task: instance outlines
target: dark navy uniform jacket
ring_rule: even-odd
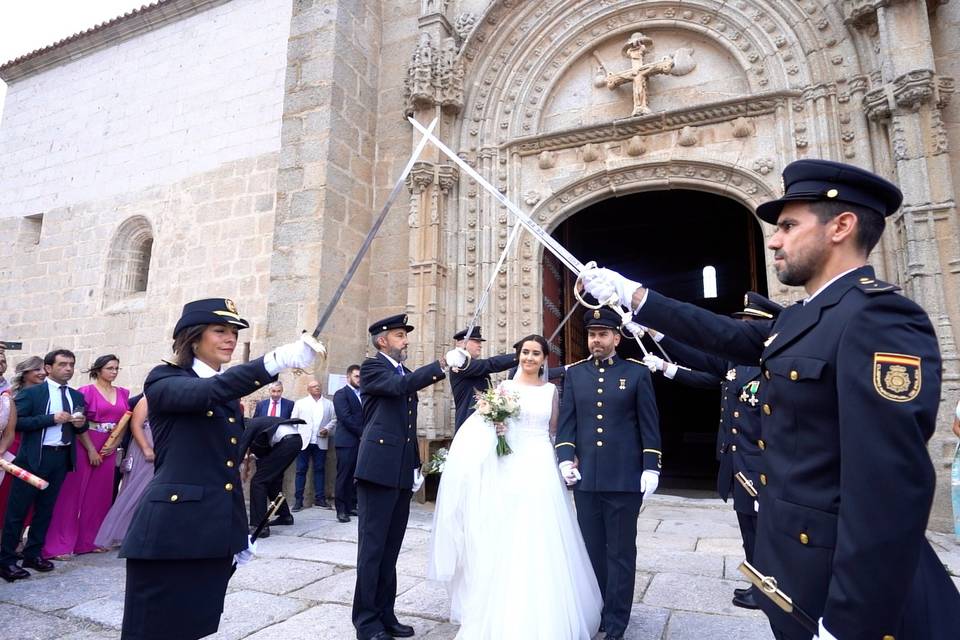
[[[719,386],[721,390],[721,409],[718,429],[717,456],[719,463],[716,491],[725,502],[733,495],[734,510],[751,516],[756,515],[755,500],[735,478],[735,474],[742,471],[758,493],[762,488],[759,477],[763,470],[761,453],[765,445],[761,435],[759,390],[762,380],[760,368],[756,366],[739,365],[692,348],[667,337],[661,343],[677,362],[694,370],[679,368],[673,380],[692,387],[715,389]]]
[[[261,359],[233,366],[217,376],[202,379],[192,370],[166,363],[154,368],[148,375],[144,385],[156,455],[154,477],[146,489],[121,548],[120,557],[139,559],[189,559],[229,557],[247,548],[247,520],[239,469],[242,454],[239,443],[243,428],[243,417],[238,399],[277,379],[267,372]]]
[[[363,403],[363,434],[360,445],[355,478],[389,487],[411,490],[413,483],[413,471],[421,465],[417,437],[417,409],[418,397],[416,392],[445,377],[438,361],[411,371],[404,366],[405,375],[400,375],[383,354],[379,353],[362,363],[360,372]]]
[[[661,470],[661,441],[659,429],[659,417],[649,370],[641,363],[614,356],[601,360],[590,358],[572,365],[566,369],[555,444],[558,461],[571,461],[577,456],[582,479],[574,488],[581,491],[624,492],[639,492],[642,470]]]
[[[458,371],[451,370],[449,376],[455,404],[455,428],[459,429],[473,411],[475,404],[475,392],[480,391],[486,391],[490,383],[490,374],[505,371],[516,365],[517,361],[516,355],[512,353],[499,355],[484,359],[471,359],[466,367]]]
[[[926,445],[934,430],[940,395],[941,362],[936,334],[926,313],[914,302],[896,293],[898,287],[875,280],[873,268],[866,265],[838,279],[806,305],[796,304],[784,310],[775,322],[741,322],[665,298],[652,291],[636,316],[637,321],[664,331],[690,345],[745,364],[760,364],[764,383],[761,387],[761,430],[765,446],[755,563],[759,571],[776,578],[779,587],[815,619],[823,615],[825,627],[841,640],[925,640],[957,638],[960,628],[960,595],[924,536],[934,491],[935,473]],[[792,639],[811,637],[765,597],[761,604],[774,625]]]
[[[350,385],[346,385],[334,393],[333,403],[337,420],[337,427],[334,435],[335,447],[358,447],[362,435],[363,423],[363,414],[361,402]]]

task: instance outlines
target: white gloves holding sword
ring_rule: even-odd
[[[644,499],[654,494],[659,484],[659,472],[651,470],[644,470],[641,475],[640,488],[643,495]],[[573,461],[562,461],[558,466],[562,477],[566,485],[570,487],[574,485],[582,479],[581,475]]]

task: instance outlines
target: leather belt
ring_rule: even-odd
[[[285,436],[284,436],[277,442],[281,442],[291,438],[299,438],[300,436],[298,433],[296,434],[289,434]]]
[[[74,445],[60,444],[62,445],[43,445],[43,449],[58,450],[65,450],[70,448]]]

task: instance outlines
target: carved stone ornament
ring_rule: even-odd
[[[461,14],[457,17],[453,27],[456,34],[459,39],[460,43],[464,42],[473,30],[476,24],[478,19],[476,15],[470,12]]]
[[[602,78],[608,89],[613,90],[622,85],[632,83],[633,87],[633,106],[632,117],[641,116],[651,113],[648,103],[647,78],[656,75],[668,74],[679,76],[688,74],[697,66],[692,57],[693,48],[679,48],[674,54],[654,62],[644,62],[644,54],[653,43],[652,39],[640,32],[634,32],[622,49],[623,55],[631,60],[631,69],[612,74],[596,52],[592,53],[599,64],[595,84]]]
[[[534,190],[529,190],[524,194],[523,199],[525,204],[532,207],[536,205],[541,199],[540,193]]]
[[[542,151],[538,157],[538,164],[539,168],[544,170],[551,169],[556,165],[556,153],[553,151]]]
[[[772,159],[768,158],[754,160],[753,167],[754,170],[762,175],[767,175],[772,171],[774,167],[774,163]]]
[[[589,143],[583,146],[582,153],[582,157],[585,162],[592,162],[598,160],[600,156],[599,148],[593,143]]]
[[[681,131],[676,142],[681,146],[686,147],[691,147],[698,144],[699,140],[696,130],[692,127],[686,125]]]
[[[633,136],[627,141],[626,148],[626,154],[632,157],[640,156],[646,152],[646,147],[641,136]]]
[[[418,110],[440,105],[446,113],[457,114],[462,110],[464,103],[464,83],[465,71],[463,61],[459,58],[457,45],[454,38],[445,38],[439,50],[434,46],[429,33],[422,31],[407,68],[407,73],[404,84],[404,116],[412,115]]]
[[[755,133],[754,127],[751,121],[741,116],[737,118],[731,123],[733,136],[736,138],[746,138]]]

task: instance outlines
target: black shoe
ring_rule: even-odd
[[[337,515],[337,518],[338,522],[343,523],[349,523],[351,520],[350,516],[342,513]]]
[[[742,597],[746,595],[750,590],[751,592],[752,587],[747,587],[749,588],[738,588],[734,590],[734,595],[737,597]]]
[[[316,499],[313,506],[328,509],[332,509],[331,505],[328,502],[325,498]]]
[[[35,558],[25,558],[20,565],[24,568],[31,568],[41,572],[48,572],[54,570],[55,566],[51,561],[39,557]]]
[[[732,600],[732,604],[741,608],[755,610],[760,608],[754,591],[747,589],[748,592],[742,596],[735,596]]]
[[[402,624],[398,622],[391,625],[384,624],[385,632],[391,636],[397,638],[414,637],[414,628],[411,626]]]
[[[298,512],[302,510],[304,508],[302,499],[297,499],[299,500],[296,500],[292,509],[293,512]]]
[[[27,571],[14,564],[8,565],[0,565],[0,577],[1,577],[8,582],[13,582],[20,579],[28,578],[31,574]]]
[[[621,635],[615,635],[605,634],[605,637],[604,635],[605,640],[623,640],[623,636]]]
[[[265,526],[258,537],[258,539],[261,539],[270,537],[270,530],[269,526]]]
[[[347,513],[351,516],[359,516],[357,509],[352,509]]]
[[[371,636],[363,636],[358,632],[357,636],[358,640],[393,640],[393,637],[383,631]]]
[[[294,518],[291,516],[287,516],[285,517],[277,517],[273,519],[268,522],[268,526],[286,526],[294,524]]]

